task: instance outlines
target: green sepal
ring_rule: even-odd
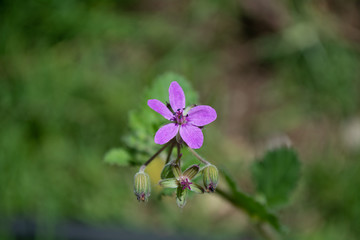
[[[159,185],[165,188],[177,188],[178,186],[178,181],[174,178],[169,178],[171,179],[166,179],[160,180]]]
[[[190,179],[194,178],[197,174],[199,171],[200,170],[199,165],[193,165],[191,166],[184,171],[183,175],[188,177]]]
[[[203,186],[202,188],[200,185],[199,185],[195,183],[192,183],[190,187],[192,189],[190,190],[196,193],[203,194],[204,192]]]
[[[169,163],[165,165],[161,173],[161,179],[165,179],[174,177],[174,175],[172,169],[172,163]]]
[[[176,200],[178,207],[182,208],[184,207],[186,203],[186,199],[188,194],[188,189],[183,189],[180,187],[177,188],[177,193]]]
[[[171,165],[172,171],[176,179],[179,179],[181,175],[182,175],[181,170],[179,166],[180,165],[174,164]]]

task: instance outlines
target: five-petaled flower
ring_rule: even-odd
[[[216,111],[211,106],[201,105],[185,109],[185,95],[182,89],[178,83],[174,81],[170,84],[169,91],[169,97],[170,105],[173,111],[172,113],[165,104],[156,99],[151,99],[147,101],[150,108],[159,113],[167,119],[172,122],[161,127],[157,132],[154,139],[156,144],[164,144],[168,142],[172,139],[179,133],[182,139],[190,148],[197,149],[202,146],[204,137],[200,127],[204,126],[214,121],[217,117]]]

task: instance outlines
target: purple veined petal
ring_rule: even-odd
[[[197,149],[201,147],[203,143],[204,137],[201,129],[193,125],[189,124],[185,124],[185,125],[180,126],[180,135],[182,138],[190,148]]]
[[[190,123],[197,126],[203,126],[208,124],[212,122],[217,119],[217,114],[215,110],[211,107],[206,105],[198,105],[200,106],[193,107],[193,108],[189,110],[187,119],[189,123]]]
[[[170,104],[174,112],[175,112],[179,109],[181,109],[185,108],[185,95],[181,86],[175,81],[171,83],[169,89],[169,98]]]
[[[148,105],[149,107],[163,116],[167,119],[170,120],[173,116],[172,112],[167,108],[165,104],[160,101],[156,99],[151,99],[149,100],[148,101]]]
[[[173,138],[175,137],[178,132],[178,128],[179,128],[175,123],[171,123],[163,126],[156,132],[154,140],[156,144],[164,144],[168,142]]]

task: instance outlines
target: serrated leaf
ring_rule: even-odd
[[[131,162],[131,157],[130,155],[125,149],[121,148],[115,148],[117,149],[112,149],[108,151],[105,155],[104,160],[105,162],[113,165],[124,166],[129,166]]]
[[[295,188],[300,175],[300,164],[297,155],[293,149],[285,147],[283,147],[267,152],[263,158],[253,164],[252,169],[252,175],[257,187],[257,191],[265,196],[268,206],[273,207],[279,207],[287,203],[291,193]]]

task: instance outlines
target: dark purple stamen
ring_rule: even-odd
[[[208,187],[208,191],[213,192],[215,191],[215,185],[214,187],[213,183],[210,183]]]
[[[189,182],[188,178],[184,178],[186,179],[182,179],[180,183],[183,190],[185,190],[187,187],[190,191],[191,190],[190,185],[191,184],[193,183],[191,182]]]
[[[175,116],[170,119],[170,120],[175,122],[177,125],[181,125],[186,124],[188,116],[189,115],[184,116],[183,114],[183,110],[179,109],[173,114]]]
[[[137,200],[139,201],[143,201],[143,203],[146,199],[145,196],[146,198],[145,193],[139,193],[141,194],[137,195]]]

